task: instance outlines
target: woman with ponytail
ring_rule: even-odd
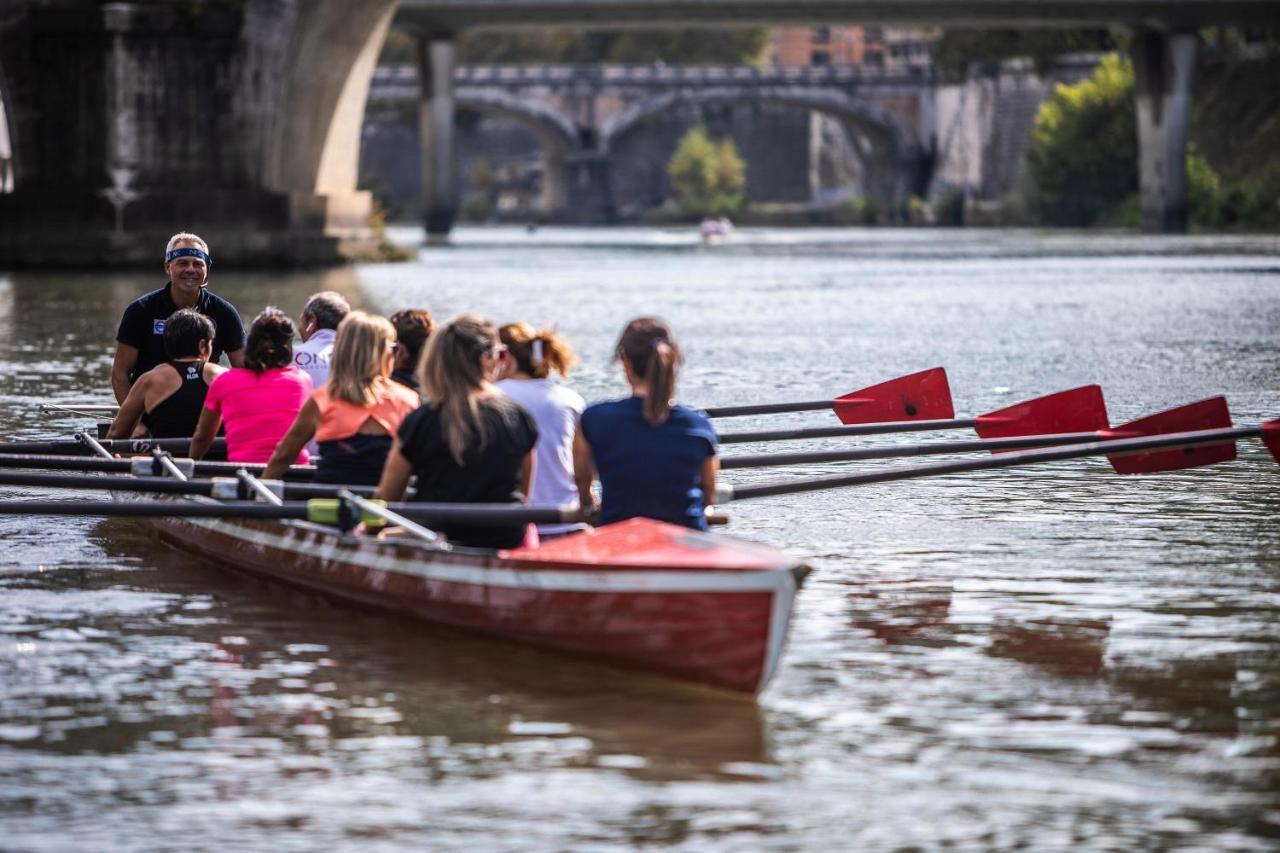
[[[418,375],[425,403],[403,420],[392,446],[375,497],[395,502],[403,499],[410,476],[417,475],[414,500],[430,502],[523,502],[531,483],[538,430],[530,414],[499,392],[492,383],[506,352],[492,323],[476,315],[463,314],[434,331],[427,342]],[[435,527],[457,545],[486,548],[516,547],[526,539],[525,524],[504,526],[451,524]]]
[[[256,317],[250,328],[243,358],[244,367],[233,367],[219,375],[209,386],[201,414],[191,441],[190,454],[193,459],[203,458],[221,425],[225,422],[228,461],[262,463],[268,460],[311,391],[311,379],[294,365],[292,347],[294,326],[288,315],[274,307],[268,307]],[[309,461],[304,450],[295,459],[300,464]]]
[[[535,464],[529,502],[539,506],[572,506],[578,503],[573,467],[573,443],[578,421],[585,406],[583,397],[551,377],[552,372],[566,378],[576,358],[567,342],[551,329],[536,330],[527,323],[511,323],[499,328],[500,340],[509,353],[504,378],[496,384],[500,391],[529,412],[537,426],[539,435],[535,453]],[[539,537],[544,538],[562,535],[582,529],[582,524],[538,525]]]
[[[316,482],[355,485],[376,485],[392,443],[392,437],[406,416],[419,405],[418,394],[390,379],[396,346],[395,329],[386,318],[354,310],[338,324],[326,387],[313,391],[275,451],[262,475],[266,478],[280,478],[293,458],[314,438],[320,450],[315,476]]]
[[[593,509],[592,482],[598,472],[602,490],[600,518],[603,525],[634,517],[645,517],[698,529],[706,529],[705,506],[714,498],[717,467],[716,435],[707,416],[694,408],[672,403],[681,353],[665,321],[645,316],[631,321],[624,329],[615,348],[615,357],[620,361],[632,393],[630,397],[591,405],[583,412],[574,448],[575,474],[582,507]]]

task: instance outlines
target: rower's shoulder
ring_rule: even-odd
[[[200,293],[200,306],[202,313],[206,313],[211,309],[215,308],[219,310],[229,312],[239,319],[238,309],[229,300],[206,288]]]
[[[210,384],[220,376],[227,371],[227,368],[215,362],[209,361],[205,361],[203,369],[203,374],[206,384]]]
[[[167,286],[167,282],[166,285],[160,287],[146,292],[137,297],[126,306],[126,313],[132,310],[138,310],[147,309],[157,300],[164,297]]]

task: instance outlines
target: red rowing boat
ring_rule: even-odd
[[[795,595],[809,569],[773,548],[645,519],[635,519],[554,540],[542,546],[493,552],[457,547],[445,549],[411,537],[380,541],[311,522],[169,517],[153,520],[163,539],[180,548],[249,573],[302,587],[339,599],[620,666],[749,694],[760,692],[776,672],[785,642]],[[118,500],[137,500],[140,496],[117,493]]]

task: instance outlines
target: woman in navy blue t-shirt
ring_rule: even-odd
[[[595,505],[590,486],[598,474],[602,488],[600,523],[606,524],[640,516],[706,530],[705,506],[714,498],[717,467],[716,435],[707,416],[698,410],[671,402],[675,392],[676,371],[682,356],[665,321],[645,316],[631,321],[624,330],[615,349],[633,396],[591,405],[582,414],[574,448],[575,476],[583,508],[590,511]]]

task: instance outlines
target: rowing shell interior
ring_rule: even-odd
[[[1280,636],[1280,475],[1258,442],[1242,442],[1237,462],[1150,478],[1119,478],[1100,459],[731,504],[731,534],[778,547],[816,569],[797,598],[790,642],[773,683],[756,704],[397,617],[385,617],[242,576],[174,550],[133,521],[0,518],[0,847],[100,849],[294,846],[306,850],[378,843],[393,847],[607,849],[668,845],[699,849],[944,847],[1261,849],[1273,841]],[[626,318],[652,312],[671,320],[687,351],[680,398],[709,406],[815,398],[939,364],[947,366],[958,414],[972,415],[1064,388],[1099,382],[1115,423],[1223,392],[1241,425],[1280,416],[1280,245],[1274,237],[1181,238],[967,231],[750,231],[710,248],[683,231],[542,229],[460,231],[456,246],[407,264],[300,274],[215,272],[211,285],[250,316],[269,302],[295,315],[309,293],[329,288],[376,312],[421,305],[444,317],[464,309],[560,327],[583,359],[572,381],[589,400],[623,390],[609,348]],[[8,439],[64,436],[86,419],[35,413],[40,401],[103,401],[118,313],[155,275],[0,273],[0,435]],[[854,470],[834,464],[726,473],[736,483]],[[834,422],[811,413],[734,421],[733,430]],[[833,440],[732,449],[789,451],[849,446]]]

